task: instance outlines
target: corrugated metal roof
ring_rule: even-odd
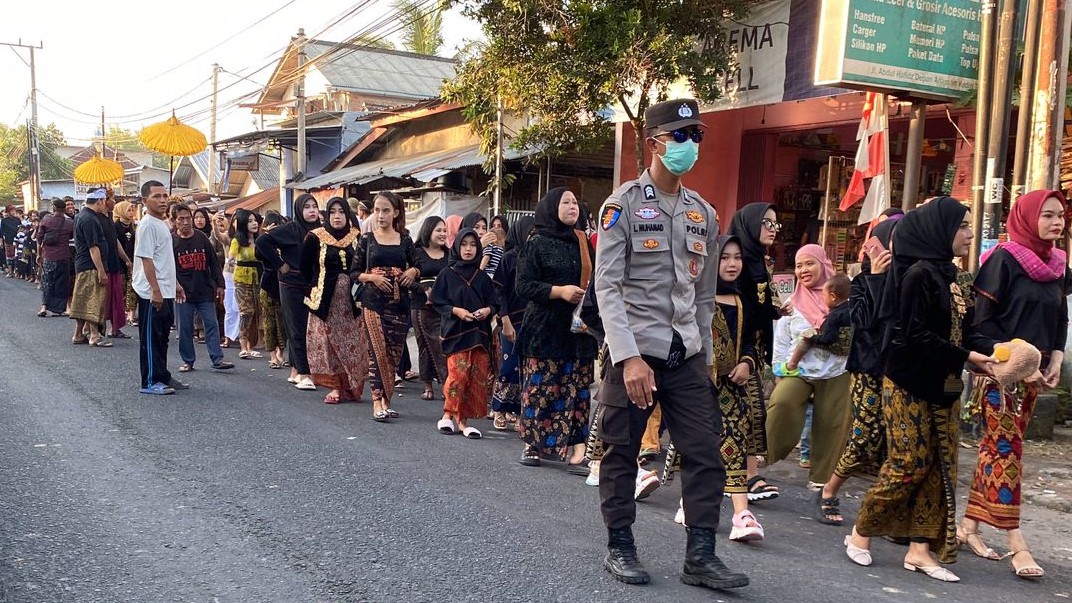
[[[246,209],[251,211],[255,211],[270,203],[274,203],[278,207],[280,195],[280,190],[277,186],[248,196],[229,201],[226,212],[231,214],[239,209]]]
[[[451,171],[470,166],[484,164],[485,158],[480,152],[478,145],[470,145],[462,147],[422,153],[388,159],[384,159],[367,162],[348,167],[300,182],[288,184],[287,188],[302,190],[311,190],[347,184],[364,184],[382,178],[400,178],[409,177],[421,182],[428,182]],[[532,153],[508,149],[504,156],[505,160],[515,160]]]
[[[438,96],[444,81],[452,79],[456,76],[456,63],[452,60],[439,57],[359,46],[345,45],[317,67],[332,86],[338,89],[385,96],[424,99]],[[312,61],[337,44],[320,40],[309,40],[305,46],[308,57]]]

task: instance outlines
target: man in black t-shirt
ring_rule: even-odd
[[[111,342],[102,341],[99,326],[104,321],[105,299],[108,279],[104,263],[108,252],[107,242],[98,214],[104,211],[105,190],[101,189],[88,194],[85,207],[76,215],[74,226],[75,256],[75,278],[72,297],[70,315],[76,322],[72,344],[87,344],[97,347],[112,347]]]
[[[179,342],[179,352],[183,362],[178,368],[179,372],[188,372],[194,369],[196,357],[194,342],[194,314],[199,315],[204,325],[206,343],[213,368],[219,370],[233,369],[234,364],[224,359],[216,313],[216,299],[223,300],[225,282],[211,242],[206,235],[193,227],[193,215],[188,205],[178,203],[173,212],[176,230],[172,237],[175,259],[177,281],[185,293],[185,300],[175,305]]]

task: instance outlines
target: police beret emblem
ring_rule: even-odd
[[[693,117],[693,112],[690,107],[686,104],[682,104],[678,110],[679,116],[683,118],[689,118]]]
[[[660,244],[657,240],[653,239],[648,239],[643,242],[643,246],[647,249],[654,249],[658,248]]]

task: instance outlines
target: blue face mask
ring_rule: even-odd
[[[665,145],[666,150],[664,155],[658,156],[665,168],[675,176],[681,176],[690,171],[698,159],[698,143],[688,140],[684,142],[680,143],[673,141],[664,142],[656,140],[658,142]]]

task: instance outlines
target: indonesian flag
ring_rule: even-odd
[[[887,173],[888,145],[888,124],[887,97],[883,94],[870,92],[866,95],[861,122],[858,130],[857,139],[860,143],[856,155],[854,172],[846,193],[839,206],[840,211],[845,211],[864,198],[858,223],[862,224],[870,222],[890,206],[890,198]],[[870,186],[865,190],[865,179],[870,179]]]

